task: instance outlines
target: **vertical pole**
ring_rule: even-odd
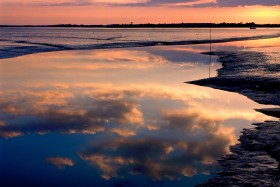
[[[210,50],[209,59],[210,57],[209,62],[209,79],[211,76],[211,62],[212,48],[212,40],[211,42],[212,38],[212,34],[211,21],[210,24],[210,31],[209,29],[210,33],[210,47],[209,45],[210,49],[209,52]]]

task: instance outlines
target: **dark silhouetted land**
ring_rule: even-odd
[[[67,24],[47,25],[0,25],[0,27],[75,27],[96,28],[145,28],[210,28],[208,27],[217,28],[246,28],[250,27],[263,28],[275,28],[275,27],[279,28],[280,24],[257,24],[253,22],[243,23],[224,23],[226,22],[220,23],[185,23],[181,22],[183,23],[160,23],[156,24],[152,23],[136,24],[131,23],[127,24],[119,24],[99,25],[94,25],[74,24]]]

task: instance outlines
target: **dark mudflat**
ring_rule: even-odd
[[[272,187],[280,186],[280,168],[279,164],[280,160],[280,121],[267,121],[267,122],[255,124],[256,128],[252,129],[244,129],[240,138],[240,143],[231,147],[232,154],[223,157],[219,160],[222,170],[216,178],[210,180],[204,184],[198,185],[199,187],[206,186],[267,186]],[[190,82],[188,83],[239,93],[261,104],[277,105],[275,108],[263,109],[256,109],[256,111],[278,118],[280,118],[280,104],[280,78],[276,73],[280,71],[280,63],[273,63],[276,59],[272,59],[266,54],[258,52],[216,52],[215,55],[219,56],[219,60],[224,67],[218,70],[218,76],[213,78],[204,79]]]
[[[204,187],[231,186],[256,186],[279,187],[280,185],[279,158],[280,160],[280,140],[279,136],[280,132],[280,122],[266,122],[264,123],[255,124],[257,127],[254,129],[244,129],[243,134],[240,138],[240,144],[231,147],[232,154],[226,156],[221,158],[219,162],[223,169],[216,178],[209,180],[206,184],[198,185],[199,187],[206,186]]]

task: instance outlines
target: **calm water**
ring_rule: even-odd
[[[177,43],[178,44],[203,43],[210,38],[210,29],[194,29],[188,28],[174,29],[117,29],[95,28],[40,28],[33,27],[29,28],[23,27],[0,27],[1,34],[0,37],[0,58],[10,58],[28,54],[32,54],[42,52],[82,49],[97,49],[120,48],[124,48],[150,46],[162,45],[168,43],[173,45]],[[212,43],[219,39],[221,42],[227,40],[229,41],[246,37],[254,37],[259,38],[265,36],[271,36],[275,35],[280,36],[280,28],[271,28],[251,30],[247,28],[236,28],[234,29],[212,29]]]
[[[214,176],[210,173],[220,171],[216,160],[221,156],[229,153],[229,146],[236,144],[241,130],[250,127],[251,123],[274,119],[256,112],[253,109],[264,107],[238,94],[191,85],[183,82],[209,77],[209,57],[200,53],[208,50],[209,45],[189,45],[187,46],[166,46],[118,49],[73,51],[42,53],[0,60],[1,75],[0,110],[0,186],[8,186],[126,186],[194,186]],[[219,44],[212,46],[216,50],[262,50],[274,57],[279,54],[278,38],[269,40],[249,41]],[[210,75],[215,77],[217,68],[222,67],[213,56]]]
[[[19,41],[25,41],[26,43],[51,44],[65,45],[69,47],[77,45],[106,44],[106,43],[131,42],[160,41],[172,41],[195,40],[204,40],[209,39],[209,29],[181,28],[168,28],[164,29],[160,28],[132,29],[120,29],[116,28],[112,29],[104,28],[44,28],[37,27],[30,28],[6,27],[1,28],[0,40],[7,40],[13,43]],[[251,30],[247,28],[232,28],[230,29],[212,29],[212,39],[237,38],[242,37],[279,34],[280,30],[279,28],[270,28]]]

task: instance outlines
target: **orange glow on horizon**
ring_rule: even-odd
[[[223,7],[189,8],[166,6],[137,7],[119,6],[100,5],[80,6],[27,6],[3,5],[1,8],[1,15],[0,24],[60,24],[64,23],[79,24],[102,24],[125,23],[164,23],[197,22],[217,22],[215,23],[224,22],[254,22],[262,24],[263,23],[280,23],[280,6],[273,6],[269,7],[265,6]]]

